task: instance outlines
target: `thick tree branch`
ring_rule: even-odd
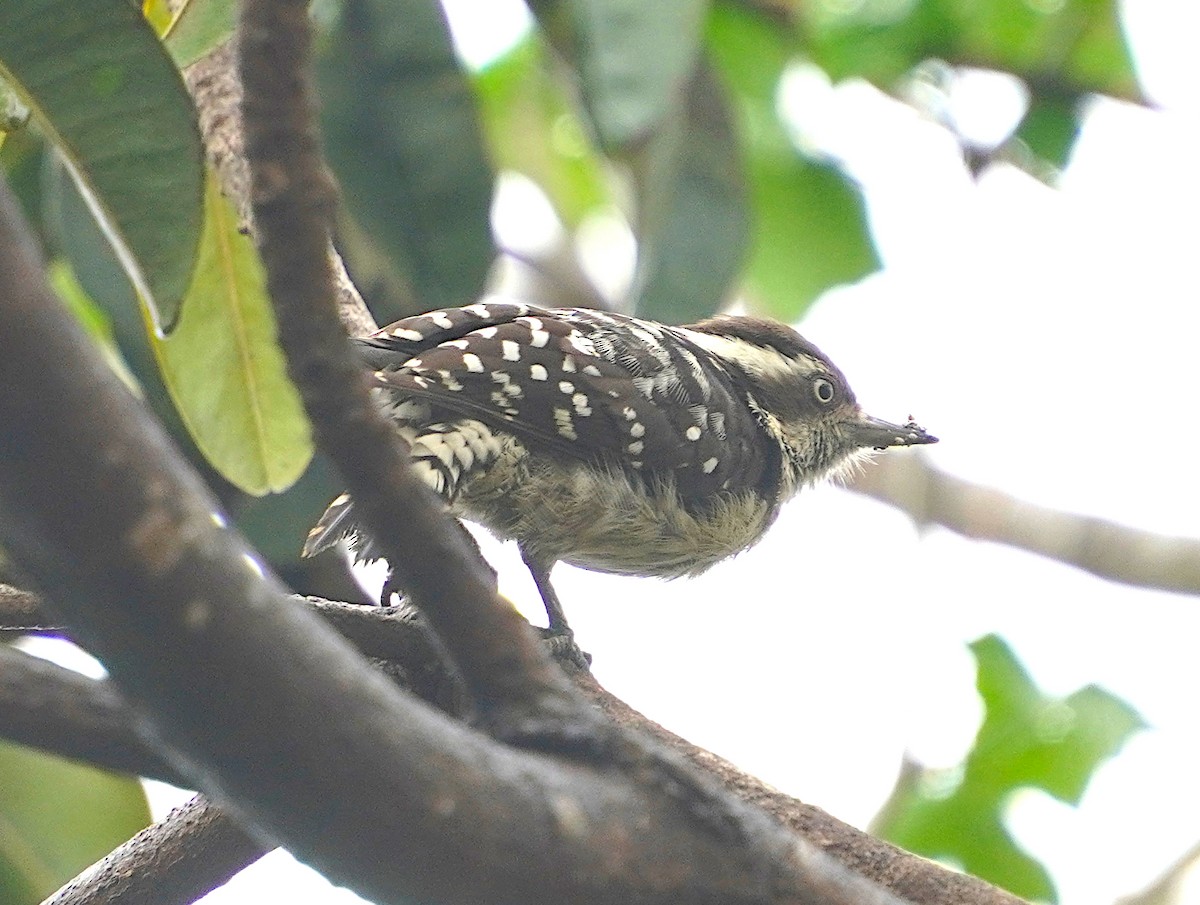
[[[996,490],[936,470],[924,455],[886,456],[850,481],[848,488],[888,503],[907,513],[919,525],[937,524],[971,538],[1005,544],[1072,565],[1106,579],[1130,585],[1190,594],[1200,594],[1200,540],[1160,535],[1124,526],[1107,520],[1058,511],[1019,500]]]
[[[185,79],[196,106],[207,156],[218,175],[225,195],[233,201],[247,230],[254,234],[255,228],[249,188],[250,176],[245,157],[241,111],[242,93],[234,61],[234,40],[230,41],[187,69]],[[378,328],[357,289],[349,278],[339,255],[330,248],[330,260],[334,273],[339,315],[348,332],[354,336],[370,334]]]
[[[582,692],[613,721],[624,728],[647,733],[716,778],[741,799],[764,810],[851,869],[922,905],[1018,905],[1020,900],[973,877],[953,872],[874,838],[776,790],[719,757],[667,731],[606,691],[588,673],[572,675]],[[37,684],[48,688],[51,701],[64,699],[52,690],[55,684],[102,686],[50,664],[29,667],[34,658],[22,655],[21,659],[0,662],[0,675],[6,676],[14,693],[0,695],[0,735],[63,755],[146,775],[141,765],[156,758],[133,729],[134,720],[121,703],[114,710],[102,702],[96,715],[86,714],[78,720],[76,711],[91,706],[88,695],[63,712],[54,702],[37,709],[42,723],[53,723],[57,728],[42,727],[34,733],[13,732],[30,706],[26,699]],[[303,602],[336,627],[364,653],[394,666],[413,691],[430,700],[440,699],[443,708],[456,706],[454,697],[444,691],[457,685],[427,632],[409,614],[390,609],[358,606],[310,598]],[[97,759],[89,748],[81,751],[77,737],[91,733],[96,723],[106,720],[120,745],[134,752],[129,758]],[[15,719],[9,707],[17,707]]]
[[[188,905],[227,882],[237,873],[266,854],[271,848],[250,836],[223,812],[211,804],[202,796],[197,796],[129,840],[45,900],[44,905]]]
[[[739,834],[734,840],[698,818],[691,802],[644,775],[507,748],[421,704],[372,670],[323,622],[293,605],[236,533],[213,516],[214,502],[181,457],[112,375],[47,286],[11,194],[0,191],[0,398],[0,540],[39,586],[45,588],[77,637],[103,660],[117,688],[145,717],[181,769],[243,823],[381,904],[415,897],[428,901],[558,902],[895,903],[882,889],[844,871],[756,810],[728,803]]]

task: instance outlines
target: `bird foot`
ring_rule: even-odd
[[[540,635],[552,658],[569,671],[588,671],[592,662],[592,655],[581,649],[575,640],[573,632],[569,629],[564,630],[534,626],[535,630]]]

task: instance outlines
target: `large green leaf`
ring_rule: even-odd
[[[366,242],[400,268],[410,282],[419,309],[462,304],[475,300],[483,286],[494,255],[489,223],[493,185],[468,80],[457,63],[444,14],[436,0],[344,0],[340,18],[328,40],[318,71],[322,97],[322,121],[329,159],[341,181],[346,207],[361,230],[349,245],[351,267],[359,263],[354,242]],[[387,315],[398,315],[413,304],[406,299]]]
[[[157,324],[164,329],[174,324],[196,260],[202,224],[202,148],[192,105],[176,69],[136,6],[125,0],[6,0],[0,7],[0,75],[19,92],[64,156],[135,284],[152,305]]]
[[[752,207],[756,220],[750,261],[745,277],[751,303],[783,321],[795,321],[823,291],[835,285],[859,279],[878,268],[879,261],[867,227],[864,202],[856,186],[836,167],[810,158],[797,149],[779,117],[776,101],[780,78],[796,50],[788,33],[766,18],[739,7],[723,3],[714,9],[708,32],[709,44],[722,74],[735,93],[746,154]]]
[[[749,221],[742,154],[726,96],[707,61],[701,61],[688,85],[683,104],[649,142],[642,160],[649,163],[642,172],[638,223],[639,251],[635,309],[649,318],[675,323],[690,322],[713,314],[727,298],[743,264],[748,243]]]
[[[543,43],[532,35],[474,77],[481,117],[496,169],[518,172],[538,183],[567,227],[575,227],[589,213],[610,200],[600,157],[589,141],[586,130],[566,98],[563,86],[550,75],[551,61]]]
[[[1023,788],[1038,788],[1066,802],[1077,804],[1095,770],[1145,724],[1131,707],[1105,690],[1090,685],[1061,700],[1042,694],[1002,640],[992,634],[970,645],[978,666],[978,686],[986,714],[974,746],[961,766],[948,770],[908,769],[871,830],[906,849],[931,857],[948,859],[974,874],[1032,900],[1057,901],[1054,887],[1042,864],[1017,847],[1003,824],[1005,807],[1013,792]]]
[[[531,4],[548,38],[577,73],[582,106],[604,150],[629,168],[635,187],[635,232],[638,243],[638,267],[630,302],[639,312],[659,319],[678,322],[709,315],[725,300],[740,269],[746,247],[747,217],[740,150],[722,89],[703,57],[701,47],[708,0],[646,4],[633,0],[546,0]]]
[[[142,788],[135,778],[118,776],[47,755],[0,740],[0,901],[7,905],[33,905],[150,823],[150,817]]]
[[[296,389],[287,376],[283,357],[276,343],[274,315],[266,291],[265,276],[251,240],[240,232],[236,211],[220,193],[215,177],[209,176],[205,198],[206,223],[196,275],[185,300],[177,328],[165,339],[151,331],[153,347],[166,383],[191,436],[208,461],[231,483],[254,496],[287,488],[303,473],[312,455],[310,430]]]
[[[679,106],[697,64],[709,0],[674,0],[670,2],[646,2],[642,0],[542,0],[531,5],[553,43],[572,61],[579,75],[581,96],[605,148],[623,150],[658,129],[666,117]]]

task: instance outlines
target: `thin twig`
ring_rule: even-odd
[[[1200,540],[1167,536],[1132,528],[1104,519],[1064,512],[1022,501],[1002,492],[948,474],[933,467],[926,456],[911,454],[884,458],[856,476],[847,488],[893,505],[910,516],[919,525],[940,525],[970,538],[1004,544],[1083,569],[1102,578],[1134,586],[1191,594],[1200,594]]]

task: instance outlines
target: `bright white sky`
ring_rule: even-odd
[[[1200,600],[1119,587],[1027,555],[933,530],[921,535],[896,511],[829,487],[794,501],[761,546],[695,580],[670,583],[603,576],[559,567],[555,580],[600,681],[648,715],[779,787],[862,826],[885,800],[905,751],[929,765],[953,765],[969,747],[980,716],[966,643],[991,631],[1006,637],[1043,689],[1063,696],[1088,683],[1100,683],[1133,704],[1153,726],[1099,773],[1078,811],[1032,791],[1014,801],[1009,823],[1025,848],[1049,865],[1065,905],[1104,904],[1141,887],[1200,838],[1200,732],[1195,701],[1200,681]],[[801,326],[846,372],[868,411],[895,420],[912,413],[944,441],[931,452],[937,466],[1043,504],[1107,517],[1154,530],[1200,537],[1197,403],[1200,284],[1196,270],[1200,74],[1194,48],[1200,13],[1191,0],[1128,0],[1127,19],[1146,87],[1168,109],[1156,112],[1098,101],[1056,192],[1013,170],[995,169],[976,184],[967,177],[947,136],[908,109],[859,84],[830,89],[801,74],[794,82],[807,132],[843,158],[865,186],[884,272],[830,294]],[[266,901],[341,903],[357,900],[275,854],[205,900],[210,905]],[[520,34],[520,19],[504,18],[520,3],[455,1],[451,8],[468,59],[487,59]],[[487,547],[510,594],[538,613],[536,596],[515,553]],[[973,87],[995,92],[997,117],[1012,97],[989,81]],[[1198,883],[1186,901],[1200,904]]]

